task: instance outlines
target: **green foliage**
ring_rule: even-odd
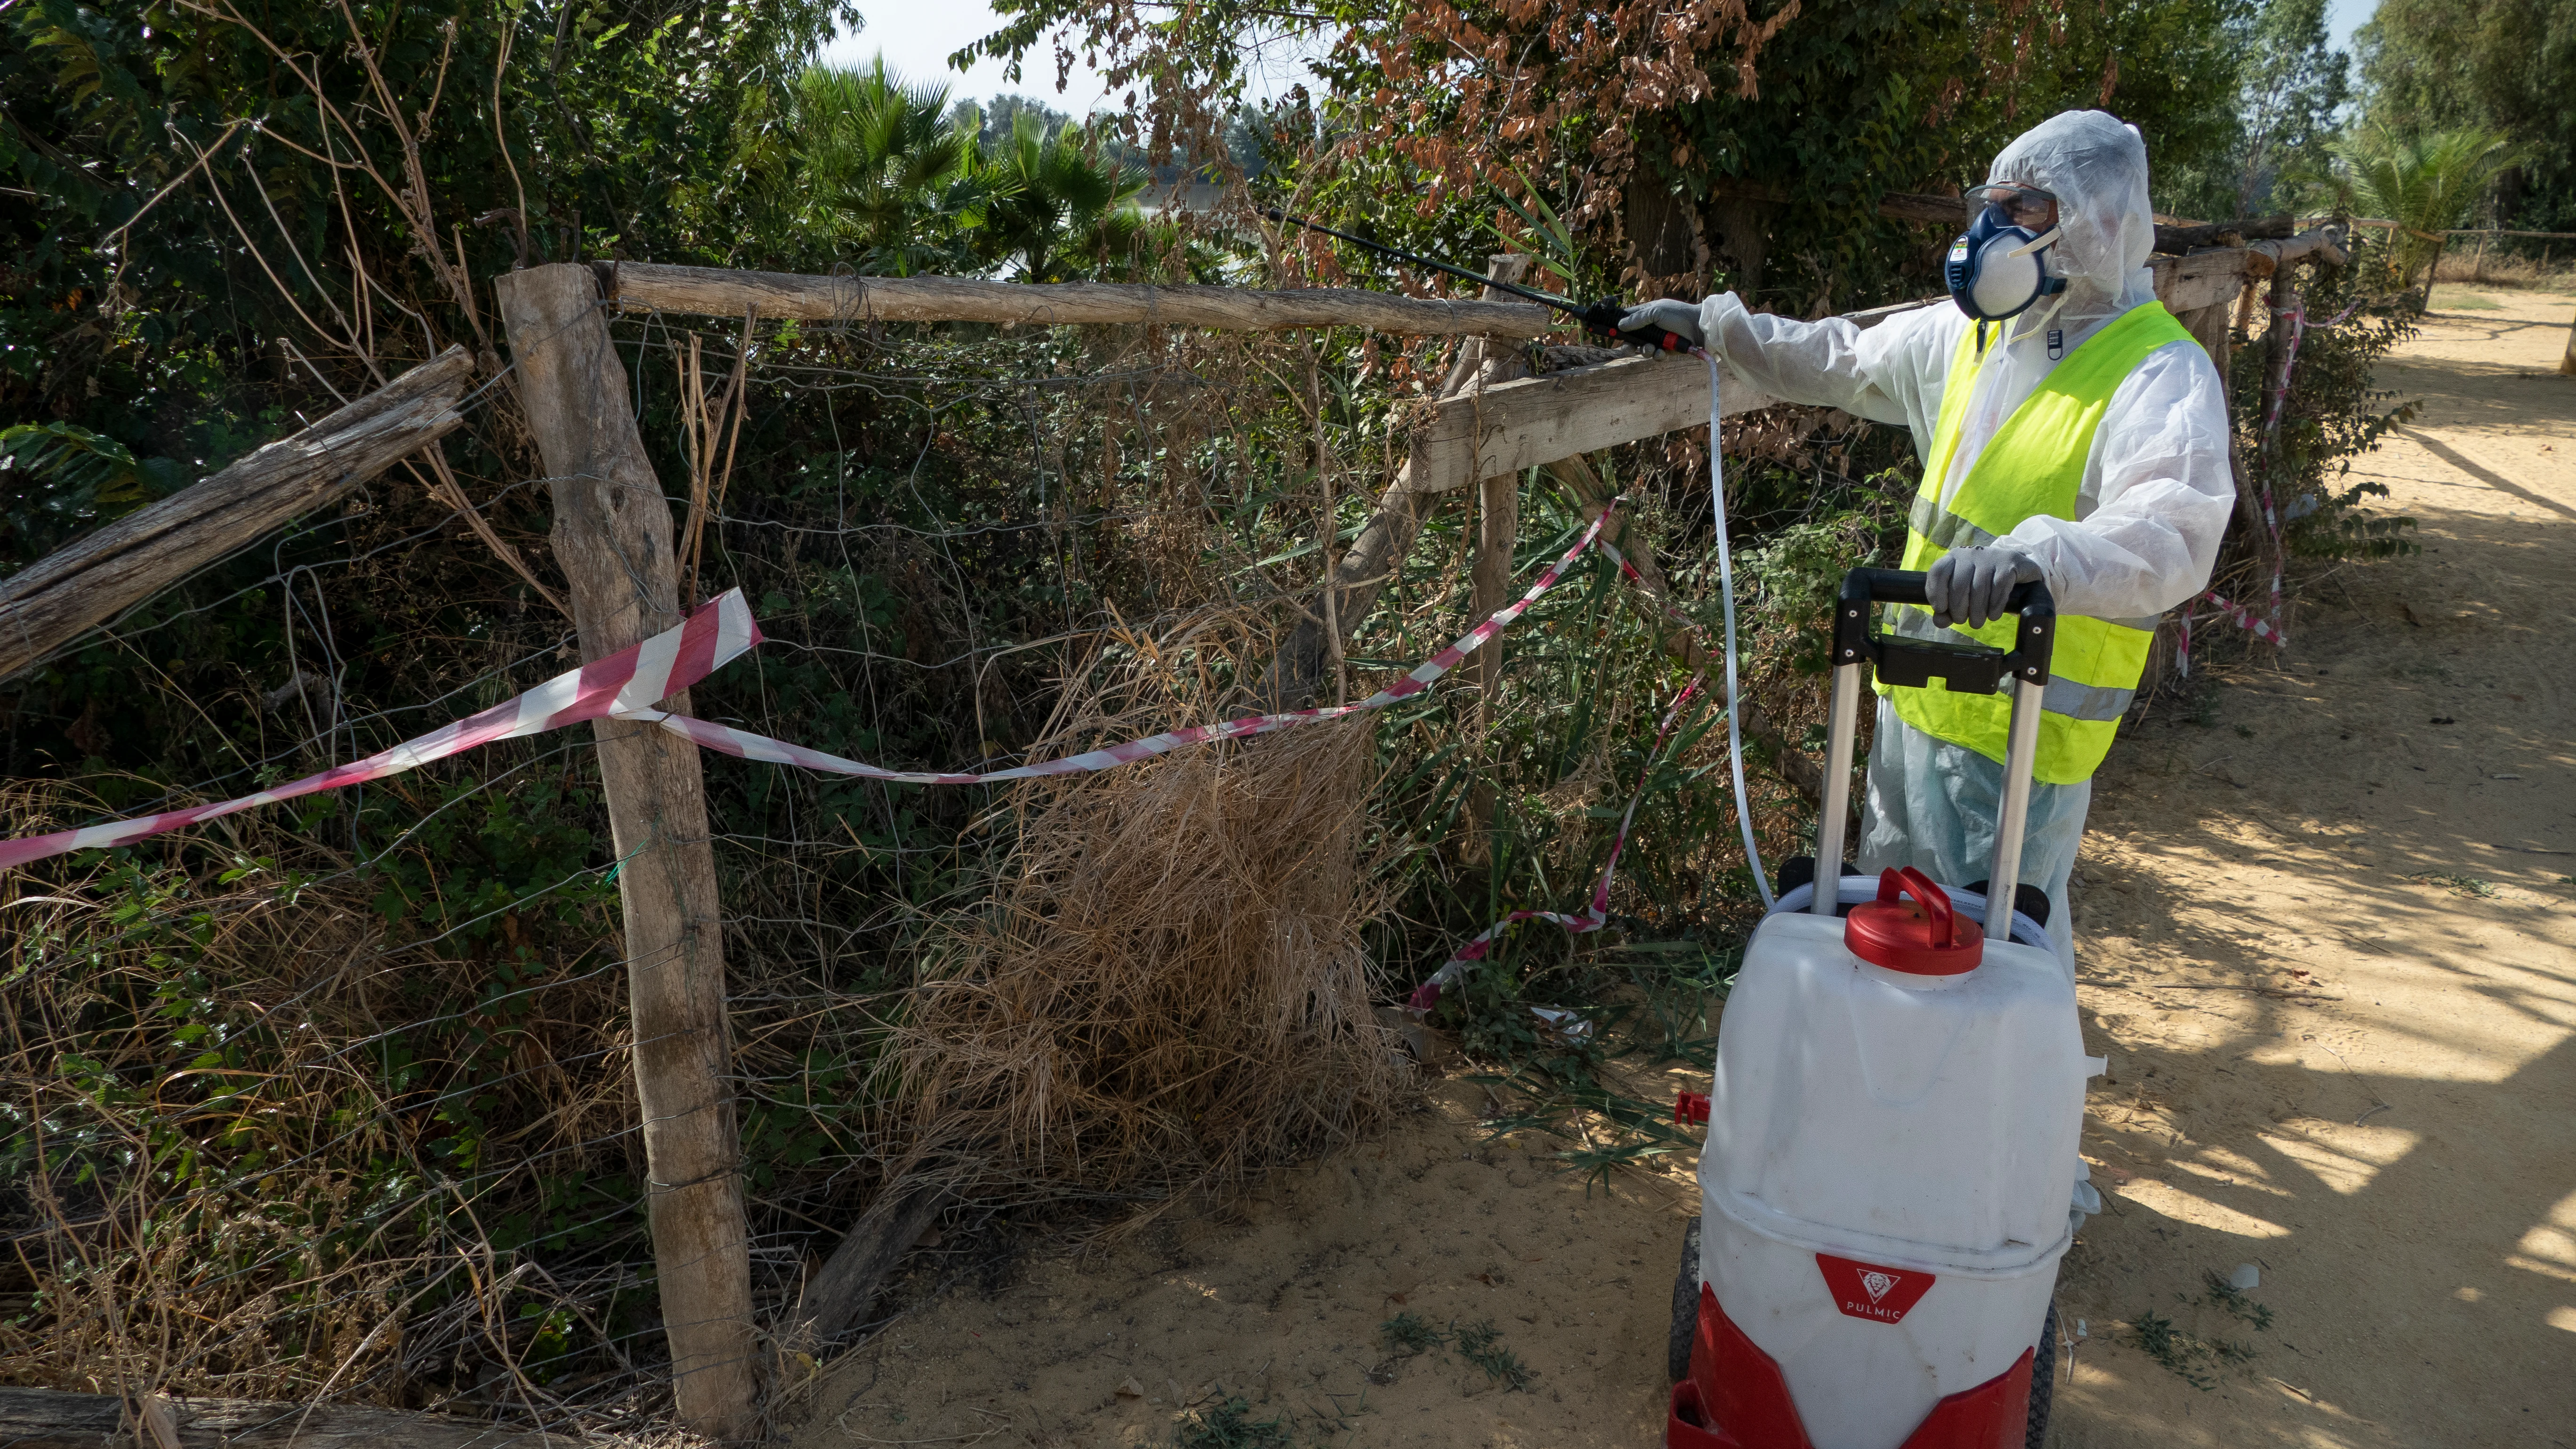
[[[2248,1297],[2245,1290],[2238,1288],[2213,1270],[2203,1270],[2204,1292],[2199,1301],[2209,1306],[2217,1308],[2261,1331],[2269,1331],[2275,1314],[2271,1308]]]
[[[2495,179],[2492,216],[2494,225],[2531,230],[2576,230],[2576,4],[2566,0],[2383,0],[2356,34],[2363,117],[2368,127],[2400,135],[2462,130],[2496,132],[2532,149]]]
[[[1489,1318],[1462,1329],[1453,1321],[1443,1329],[1408,1310],[1379,1325],[1379,1335],[1392,1350],[1413,1355],[1436,1349],[1454,1349],[1458,1357],[1486,1374],[1489,1381],[1502,1382],[1509,1391],[1525,1391],[1535,1374],[1504,1343],[1500,1332]]]
[[[2246,10],[2239,0],[2007,6],[1920,0],[1831,0],[1804,6],[1761,52],[1757,96],[1713,94],[1679,107],[1639,140],[1643,171],[1656,185],[1691,200],[1720,272],[1710,285],[1736,288],[1757,306],[1813,316],[1937,291],[1941,236],[1875,216],[1878,199],[1890,191],[1951,192],[1985,178],[1989,162],[2015,135],[2062,109],[2103,108],[2140,127],[2158,172],[2198,165],[2223,153],[2233,130],[2223,98],[2236,93],[2241,55],[2231,38]]]
[[[2335,180],[2356,212],[2400,223],[2382,260],[2398,291],[2412,290],[2443,245],[2442,232],[2461,225],[2504,170],[2520,164],[2526,153],[2501,134],[2476,128],[2405,135],[2368,124],[2337,140],[2331,148],[2337,164]]]
[[[1503,1344],[1501,1335],[1491,1320],[1487,1319],[1469,1327],[1456,1330],[1453,1343],[1460,1357],[1471,1365],[1484,1371],[1489,1380],[1500,1382],[1510,1391],[1525,1391],[1534,1374]]]
[[[92,526],[109,521],[185,483],[172,459],[154,459],[140,464],[123,444],[70,422],[25,422],[0,429],[0,546],[29,556],[41,552]]]
[[[1822,675],[1830,666],[1832,605],[1843,577],[1853,568],[1872,561],[1882,551],[1882,520],[1870,513],[1847,509],[1827,518],[1789,524],[1771,532],[1763,543],[1746,551],[1739,566],[1750,587],[1749,612],[1758,631],[1775,642],[1770,646],[1779,660],[1798,675]],[[1914,489],[1912,480],[1895,475],[1878,480],[1888,492],[1908,497]]]
[[[975,134],[945,118],[947,91],[943,86],[907,84],[888,71],[880,57],[870,68],[846,70],[817,67],[804,73],[790,91],[787,119],[765,153],[771,161],[769,185],[785,193],[780,199],[799,231],[829,236],[856,268],[864,274],[906,276],[921,272],[972,270],[975,233],[996,190],[985,174]]]
[[[2371,306],[2368,284],[2381,275],[2368,232],[2354,240],[2360,254],[2350,267],[2312,269],[2302,303],[2308,318],[2275,428],[2265,426],[2282,360],[2272,343],[2240,348],[2231,355],[2230,410],[2239,432],[2240,459],[2267,484],[2281,520],[2283,547],[2291,557],[2319,560],[2387,558],[2413,552],[2414,518],[2376,512],[2370,502],[2390,496],[2385,483],[2353,473],[2353,464],[2414,415],[2415,404],[2373,386],[2373,369],[2380,358],[2417,332],[2412,313],[2401,307]],[[2246,553],[2268,553],[2266,544]]]
[[[1448,1335],[1416,1313],[1405,1311],[1379,1325],[1379,1332],[1390,1348],[1404,1352],[1418,1353],[1443,1346],[1448,1342]]]
[[[1287,1449],[1296,1442],[1291,1428],[1278,1416],[1258,1421],[1251,1418],[1251,1403],[1239,1396],[1232,1396],[1214,1407],[1198,1412],[1174,1431],[1174,1449]]]
[[[2231,38],[2241,58],[2232,138],[2225,150],[2195,162],[2174,163],[2158,155],[2154,185],[2161,208],[2173,214],[2210,219],[2249,217],[2290,209],[2297,201],[2296,189],[2328,166],[2327,146],[2337,133],[2349,94],[2349,58],[2329,45],[2329,8],[2325,0],[2263,0],[2258,9],[2239,12],[2229,20]]]
[[[1146,175],[1103,153],[1098,138],[1078,128],[1058,128],[1050,134],[1038,118],[1024,111],[1015,117],[1007,146],[990,163],[999,178],[991,220],[996,253],[1012,265],[1014,280],[1040,283],[1065,280],[1131,262],[1147,227],[1133,200],[1146,186]]]
[[[2131,1342],[2148,1356],[2203,1393],[2213,1391],[2218,1383],[2209,1367],[2219,1358],[2220,1346],[2180,1330],[2170,1319],[2151,1310],[2142,1311],[2131,1323]]]
[[[1014,280],[1044,282],[1136,273],[1150,244],[1168,250],[1173,239],[1152,229],[1134,202],[1149,180],[1099,134],[1025,101],[997,109],[1009,120],[997,134],[987,113],[967,103],[950,108],[945,86],[906,83],[878,60],[865,69],[810,69],[793,86],[780,124],[762,129],[746,160],[787,228],[829,239],[859,272],[875,275],[1008,273]]]

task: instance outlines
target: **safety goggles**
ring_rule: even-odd
[[[2059,201],[2053,194],[2040,188],[2014,183],[1989,183],[1970,188],[1964,195],[1970,220],[1988,208],[2000,208],[2011,223],[2035,233],[2046,233],[2058,224]]]

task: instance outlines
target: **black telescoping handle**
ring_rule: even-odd
[[[2033,684],[2047,683],[2055,630],[2056,606],[2044,582],[2018,583],[2007,598],[2007,614],[2018,616],[2013,649],[2006,651],[1965,638],[1930,640],[1879,633],[1870,626],[1871,606],[1879,602],[1930,607],[1925,572],[1857,567],[1845,576],[1834,611],[1834,665],[1869,663],[1884,683],[1926,688],[1935,677],[1953,691],[1991,693],[2007,678]]]
[[[1538,290],[1504,282],[1451,263],[1422,255],[1288,213],[1278,207],[1264,207],[1261,214],[1267,218],[1342,240],[1396,260],[1486,286],[1564,312],[1600,338],[1667,352],[1691,352],[1698,346],[1687,338],[1658,327],[1623,329],[1618,324],[1631,307],[1607,298],[1584,306]]]

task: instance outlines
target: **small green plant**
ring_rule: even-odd
[[[2498,888],[2491,882],[2475,877],[2462,874],[2420,872],[2409,877],[2442,886],[2456,893],[2482,899],[2494,899],[2499,895]]]
[[[1526,1390],[1532,1374],[1516,1355],[1502,1345],[1500,1333],[1489,1319],[1455,1333],[1455,1345],[1460,1357],[1486,1373],[1489,1379],[1503,1382],[1509,1390]]]
[[[1534,1375],[1513,1352],[1503,1346],[1501,1333],[1490,1319],[1462,1329],[1452,1321],[1444,1330],[1409,1310],[1379,1324],[1379,1334],[1391,1348],[1407,1353],[1418,1353],[1437,1348],[1454,1347],[1458,1357],[1514,1390],[1525,1390]]]
[[[2195,688],[2189,699],[2192,724],[2202,728],[2214,728],[2218,722],[2219,690],[2215,680],[2203,679]]]
[[[2136,1346],[2170,1371],[2204,1392],[2215,1389],[2215,1377],[2197,1366],[2210,1356],[2206,1345],[2177,1328],[2171,1320],[2150,1310],[2138,1315],[2131,1325],[2132,1339]]]
[[[2224,1339],[2208,1339],[2190,1333],[2162,1315],[2150,1310],[2142,1312],[2131,1322],[2131,1342],[2150,1357],[2194,1387],[2206,1393],[2216,1388],[2216,1368],[2241,1366],[2257,1356],[2251,1345]],[[2182,1299],[2187,1303],[2203,1300]],[[2262,1310],[2268,1322],[2268,1310]]]
[[[1440,1347],[1448,1342],[1448,1336],[1417,1314],[1407,1311],[1379,1324],[1379,1332],[1391,1348],[1407,1352],[1417,1353]]]
[[[1230,1397],[1214,1408],[1197,1413],[1176,1429],[1172,1443],[1179,1449],[1288,1449],[1294,1442],[1293,1433],[1281,1418],[1256,1421],[1249,1418],[1252,1406],[1241,1396]]]
[[[2268,1331],[2273,1322],[2273,1311],[2269,1306],[2250,1299],[2245,1292],[2213,1271],[2204,1270],[2205,1293],[2198,1302],[2218,1308],[2261,1331]]]

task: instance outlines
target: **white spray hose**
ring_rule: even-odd
[[[1720,572],[1724,628],[1724,668],[1729,754],[1736,810],[1754,885],[1767,913],[1775,902],[1759,852],[1750,811],[1742,755],[1737,669],[1737,630],[1721,458],[1720,368],[1713,354],[1700,350],[1709,372],[1710,399],[1709,442],[1710,483]]]

